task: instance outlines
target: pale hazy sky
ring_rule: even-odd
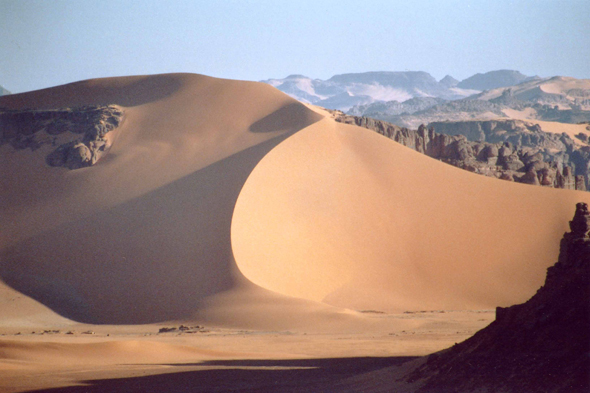
[[[321,1],[152,1],[102,0],[52,1],[0,0],[0,84],[13,92],[22,92],[95,77],[176,72],[192,72],[233,79],[257,80],[283,77],[295,73],[325,80],[335,74],[351,72],[422,70],[439,79],[448,73],[460,80],[477,73],[498,69],[516,69],[528,75],[552,76],[557,75],[590,78],[590,0],[491,0]]]

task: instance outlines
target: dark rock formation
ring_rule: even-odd
[[[558,262],[548,269],[545,285],[526,303],[505,308],[497,307],[496,320],[471,338],[446,350],[429,356],[427,362],[404,377],[405,382],[422,382],[419,392],[528,392],[585,393],[590,391],[590,240],[588,236],[590,229],[590,215],[586,203],[577,203],[574,219],[570,223],[571,232],[565,233],[561,242]]]
[[[496,143],[510,142],[514,145],[518,145],[526,147],[540,147],[565,151],[567,147],[562,139],[562,135],[558,134],[544,132],[538,124],[520,120],[508,119],[497,119],[499,120],[473,121],[459,121],[431,122],[428,127],[433,127],[436,132],[451,135],[462,135],[466,136],[468,140],[473,141]],[[566,136],[569,140],[570,144],[574,144],[572,139]]]
[[[352,124],[373,130],[395,141],[429,156],[463,169],[476,173],[505,180],[549,187],[582,190],[586,190],[590,164],[590,145],[587,150],[580,150],[567,135],[559,135],[542,132],[536,125],[529,125],[521,130],[519,121],[514,120],[482,122],[463,122],[456,126],[455,135],[436,132],[436,128],[421,126],[416,130],[403,128],[387,122],[370,118],[351,116],[338,111],[332,111],[335,120],[343,123]],[[478,141],[470,141],[465,134]],[[451,129],[444,128],[448,133]],[[490,138],[493,142],[488,141],[488,134]]]
[[[47,155],[46,160],[48,165],[56,167],[66,167],[70,169],[75,169],[94,165],[106,151],[108,147],[106,134],[119,126],[123,118],[123,112],[118,106],[91,106],[53,110],[0,110],[0,146],[7,144],[18,150],[27,149],[35,150],[45,145],[56,146],[54,150]],[[61,138],[65,132],[81,136],[74,138]]]

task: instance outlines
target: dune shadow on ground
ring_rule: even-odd
[[[284,134],[235,154],[142,196],[88,217],[84,217],[23,241],[0,254],[0,279],[13,288],[38,301],[65,317],[81,322],[97,324],[132,324],[151,323],[192,317],[199,308],[204,297],[232,288],[240,280],[244,280],[235,266],[231,245],[231,223],[234,207],[242,187],[253,169],[268,152],[293,133]]]
[[[342,380],[388,367],[399,366],[417,357],[362,357],[360,358],[337,358],[290,360],[244,360],[210,361],[194,364],[175,364],[167,365],[180,368],[193,366],[220,367],[213,369],[186,371],[130,378],[80,381],[85,385],[34,391],[51,393],[138,392],[167,392],[171,393],[198,392],[310,392],[355,391],[354,388],[340,383]]]

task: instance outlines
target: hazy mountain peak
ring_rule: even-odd
[[[5,95],[11,94],[11,92],[1,86],[0,87],[0,96]]]
[[[457,86],[457,85],[459,82],[458,80],[453,77],[449,75],[447,75],[439,81],[440,84],[444,86],[449,88]]]
[[[515,70],[498,70],[485,73],[478,73],[458,83],[457,87],[465,89],[486,90],[516,85],[532,78],[525,75]]]

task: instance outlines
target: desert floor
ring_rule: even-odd
[[[396,314],[363,312],[364,317],[377,323],[379,327],[368,333],[322,334],[301,332],[244,330],[188,326],[191,330],[157,333],[161,327],[178,327],[182,324],[125,326],[107,325],[64,324],[51,328],[19,327],[3,328],[0,332],[0,392],[18,392],[43,390],[72,392],[187,391],[294,391],[357,390],[355,379],[362,375],[363,384],[375,379],[365,375],[389,368],[384,375],[392,381],[373,381],[382,388],[394,384],[395,369],[413,359],[448,347],[467,338],[494,320],[494,310],[447,311],[437,310]]]

